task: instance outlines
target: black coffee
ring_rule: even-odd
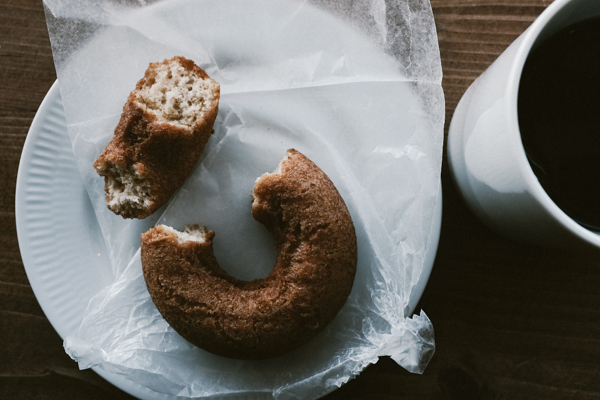
[[[572,25],[556,33],[531,52],[524,67],[518,94],[518,113],[522,141],[530,164],[541,185],[550,197],[567,215],[588,229],[600,231],[600,16]]]

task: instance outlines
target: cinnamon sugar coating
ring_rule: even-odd
[[[168,323],[183,337],[200,348],[227,357],[245,359],[262,359],[276,356],[296,348],[311,339],[329,323],[344,305],[353,285],[357,261],[357,245],[354,227],[346,205],[333,184],[323,171],[302,154],[290,149],[277,172],[264,175],[257,180],[253,193],[252,214],[257,221],[265,225],[274,237],[277,254],[276,264],[267,278],[248,281],[236,279],[220,268],[212,250],[214,232],[193,226],[189,231],[200,232],[198,239],[181,242],[171,228],[158,226],[143,234],[141,252],[144,277],[150,294],[156,306]]]

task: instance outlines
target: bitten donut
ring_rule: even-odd
[[[180,232],[160,224],[141,235],[141,253],[144,277],[152,300],[167,322],[183,337],[200,348],[225,357],[244,359],[262,359],[276,356],[295,348],[311,339],[331,321],[343,306],[352,288],[357,265],[357,243],[353,222],[344,201],[327,175],[305,156],[294,150],[289,150],[275,172],[263,175],[257,180],[253,192],[252,214],[257,221],[265,225],[274,237],[277,254],[276,264],[267,278],[250,281],[237,280],[219,267],[212,250],[213,232],[195,225],[186,227],[186,232]]]
[[[93,165],[99,175],[105,178],[105,195],[108,208],[124,218],[146,218],[168,201],[185,180],[199,159],[212,132],[214,122],[217,115],[220,95],[220,86],[192,61],[180,56],[158,63],[151,63],[134,90],[130,93],[112,139]]]

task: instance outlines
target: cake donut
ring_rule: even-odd
[[[108,208],[124,218],[146,218],[168,201],[185,180],[199,159],[208,140],[211,136],[220,98],[220,86],[192,61],[181,56],[158,63],[151,63],[142,78],[128,97],[113,137],[92,167],[105,179],[105,195]]]
[[[141,235],[141,254],[144,278],[153,302],[167,322],[184,338],[198,347],[222,356],[241,359],[262,359],[276,356],[291,350],[310,340],[330,322],[344,305],[353,285],[357,261],[357,244],[354,226],[346,205],[334,185],[324,172],[305,156],[292,149],[287,154],[273,173],[263,174],[256,182],[253,192],[252,214],[257,221],[265,225],[274,237],[277,254],[275,266],[266,278],[247,281],[236,279],[220,268],[213,253],[212,242],[215,233],[197,225],[187,226],[184,233],[160,224]]]

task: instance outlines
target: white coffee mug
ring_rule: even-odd
[[[449,130],[447,153],[452,176],[467,203],[478,218],[499,233],[522,242],[573,247],[583,244],[590,248],[600,249],[600,234],[589,230],[575,222],[555,204],[541,186],[528,161],[521,139],[518,120],[517,103],[520,78],[526,60],[531,49],[564,27],[600,14],[600,0],[555,0],[536,20],[467,90],[456,108]]]

